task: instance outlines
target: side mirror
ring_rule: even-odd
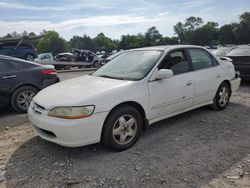
[[[160,80],[167,79],[173,77],[173,71],[169,69],[160,69],[155,75],[153,80]]]

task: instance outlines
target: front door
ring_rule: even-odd
[[[168,115],[190,107],[193,105],[194,91],[195,84],[193,72],[191,70],[190,63],[187,57],[186,52],[184,49],[176,50],[169,53],[165,58],[158,68],[159,69],[171,69],[175,75],[173,77],[168,79],[151,81],[148,83],[150,98],[150,104],[152,117],[150,117],[150,120],[157,119],[162,119],[160,118]]]

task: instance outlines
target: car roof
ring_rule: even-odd
[[[204,47],[193,45],[162,45],[160,46],[155,46],[147,47],[139,48],[128,50],[129,51],[144,50],[157,50],[164,51],[177,49],[182,48],[198,48],[205,49]]]

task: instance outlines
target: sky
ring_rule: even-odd
[[[143,33],[151,26],[156,26],[163,36],[174,36],[173,26],[179,21],[183,22],[190,16],[200,16],[205,22],[210,21],[218,22],[220,26],[228,23],[237,22],[240,14],[250,10],[250,0],[0,0],[0,37],[14,31],[21,32],[26,31],[30,32],[32,31],[38,34],[43,30],[55,30],[63,37],[68,40],[74,35],[82,36],[84,33],[94,38],[98,33],[102,32],[107,36],[113,39],[119,39],[121,35]]]

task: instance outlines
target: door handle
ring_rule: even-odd
[[[221,76],[219,73],[216,78],[220,78]]]
[[[186,84],[186,86],[190,86],[194,83],[192,81],[188,81]]]
[[[4,79],[8,79],[15,78],[17,76],[15,75],[10,75],[2,77]]]

